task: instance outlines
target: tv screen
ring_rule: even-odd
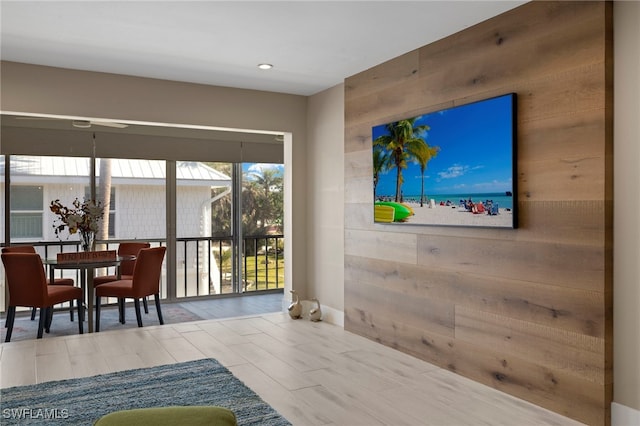
[[[374,209],[374,222],[405,225],[439,225],[517,228],[516,175],[516,94],[511,93],[500,96],[375,126],[372,130]]]

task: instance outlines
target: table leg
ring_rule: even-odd
[[[87,278],[88,306],[87,311],[88,309],[88,332],[93,334],[94,314],[94,286],[93,282],[94,278],[94,268],[87,268]]]
[[[80,272],[80,287],[82,290],[83,300],[86,294],[86,270],[81,269]],[[85,304],[85,316],[90,316],[86,308],[87,308],[86,303]],[[84,318],[79,319],[83,321],[84,321]]]
[[[124,299],[117,299],[117,302],[119,314],[119,321],[121,324],[125,324],[125,303]],[[116,265],[116,276],[117,280],[121,280],[121,274],[120,265]]]

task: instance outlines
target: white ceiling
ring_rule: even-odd
[[[1,34],[0,56],[2,60],[232,87],[305,95],[311,95],[341,83],[346,78],[380,63],[464,29],[520,5],[526,1],[185,1],[16,1],[0,0]],[[274,64],[274,69],[264,71],[256,68],[262,62]]]

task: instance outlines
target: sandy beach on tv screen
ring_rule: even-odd
[[[415,214],[408,217],[406,221],[401,223],[410,224],[443,225],[472,226],[501,227],[512,227],[513,221],[513,215],[511,211],[500,207],[498,215],[489,215],[485,212],[481,214],[475,214],[471,212],[461,210],[456,206],[449,206],[437,204],[431,208],[426,202],[422,208],[418,203],[408,203],[412,208]]]

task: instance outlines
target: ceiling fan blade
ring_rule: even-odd
[[[92,125],[108,127],[123,129],[128,127],[128,125],[121,123],[105,121],[93,120],[83,120],[79,119],[77,120],[71,120],[72,126],[79,128],[88,128],[92,126]],[[21,116],[14,117],[19,120],[25,120],[48,121],[65,121],[69,119],[50,117]]]
[[[31,120],[50,121],[54,121],[59,120],[61,119],[50,117],[44,117],[26,116],[15,116],[14,118],[18,120]]]
[[[93,125],[108,127],[118,128],[122,129],[123,128],[127,128],[128,126],[129,125],[115,122],[95,121],[90,121],[90,124]]]

